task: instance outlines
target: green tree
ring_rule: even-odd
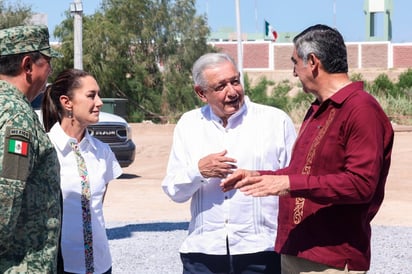
[[[32,15],[31,8],[30,6],[21,4],[20,1],[15,2],[12,4],[7,3],[6,1],[0,0],[0,29],[2,29],[27,24]]]
[[[90,72],[96,77],[104,97],[123,97],[129,99],[129,115],[139,120],[144,119],[153,119],[173,121],[183,112],[199,104],[192,89],[190,74],[191,67],[194,61],[205,52],[212,51],[212,47],[207,45],[207,38],[209,31],[204,17],[196,15],[195,4],[194,0],[173,1],[169,0],[104,0],[99,11],[92,15],[83,17],[83,59],[84,69]],[[65,19],[55,30],[54,35],[62,41],[62,52],[65,57],[55,67],[56,72],[65,67],[73,67],[73,20],[68,12]]]

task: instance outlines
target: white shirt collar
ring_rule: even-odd
[[[61,127],[61,126],[58,122],[53,125],[53,126],[50,131],[50,135],[51,134],[56,138],[54,138],[56,146],[56,148],[60,150],[64,154],[65,149],[66,150],[71,151],[71,148],[70,143],[73,142],[77,143],[76,139],[67,135]],[[89,144],[94,149],[96,149],[96,145],[94,140],[93,139],[90,135],[87,129],[86,130],[85,135],[84,137],[79,144],[81,150],[87,150]]]
[[[237,121],[246,114],[250,103],[250,99],[245,94],[244,99],[244,103],[240,109],[235,113],[229,117],[228,122],[228,127],[230,128]],[[208,105],[206,105],[202,110],[203,115],[208,119],[209,119],[215,122],[215,124],[222,124],[222,122],[221,118],[216,115],[212,110],[212,108]]]

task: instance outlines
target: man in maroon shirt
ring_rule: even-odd
[[[371,95],[364,91],[363,82],[351,82],[348,76],[347,53],[344,41],[340,33],[336,30],[324,25],[315,25],[305,30],[294,38],[294,50],[291,58],[294,65],[293,74],[300,79],[304,91],[311,93],[316,97],[305,117],[295,144],[289,167],[276,171],[254,171],[238,170],[221,183],[222,191],[237,188],[249,195],[257,196],[280,195],[276,251],[282,254],[282,273],[325,273],[349,273],[364,273],[370,268],[370,245],[371,231],[370,222],[377,212],[383,200],[385,184],[390,164],[393,139],[393,130],[389,120],[378,103]]]

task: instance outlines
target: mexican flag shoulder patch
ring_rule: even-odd
[[[27,156],[28,154],[29,148],[29,144],[28,142],[15,139],[9,139],[9,141],[8,152],[24,156]]]
[[[25,129],[20,126],[20,128],[16,127],[6,127],[4,138],[3,140],[4,144],[3,149],[0,153],[3,155],[2,160],[0,164],[2,168],[0,168],[0,177],[5,178],[16,180],[26,181],[29,175],[32,171],[33,165],[31,163],[34,158],[31,155],[31,150],[33,150],[32,133],[29,128]]]
[[[6,128],[6,134],[5,143],[9,146],[5,147],[5,152],[7,151],[9,155],[26,156],[26,157],[29,155],[31,134],[30,132],[24,129],[18,128]]]

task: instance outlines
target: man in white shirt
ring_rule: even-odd
[[[180,251],[183,267],[183,273],[280,273],[280,256],[273,251],[277,225],[278,197],[251,198],[236,190],[225,193],[219,188],[220,181],[237,168],[244,168],[262,170],[279,169],[288,165],[292,147],[296,137],[295,128],[289,116],[279,109],[254,103],[245,96],[236,64],[230,56],[220,53],[210,53],[202,56],[194,63],[193,70],[194,89],[197,95],[206,105],[201,108],[192,110],[182,115],[175,128],[172,148],[167,169],[167,174],[162,183],[162,188],[171,199],[177,202],[184,202],[191,199],[191,218],[188,236],[181,246]]]

